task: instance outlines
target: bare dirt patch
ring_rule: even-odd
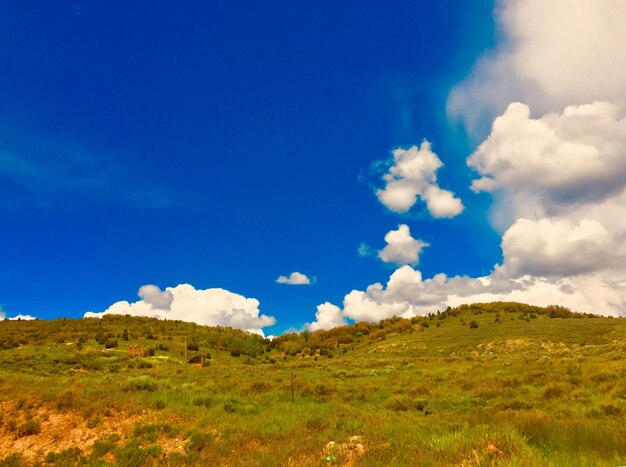
[[[84,454],[90,453],[96,441],[106,436],[116,434],[122,443],[128,439],[137,423],[145,423],[153,421],[155,417],[152,413],[134,415],[122,412],[114,413],[109,417],[103,417],[96,426],[91,427],[88,421],[77,411],[60,411],[44,406],[34,406],[27,409],[18,406],[16,401],[0,403],[0,411],[3,415],[3,422],[0,428],[0,459],[12,454],[21,454],[25,460],[33,462],[44,458],[49,452],[59,452],[72,448],[77,448]],[[38,427],[32,434],[23,435],[13,428],[18,427],[29,419],[34,420]]]

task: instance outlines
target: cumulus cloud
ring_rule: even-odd
[[[512,274],[529,274],[537,276],[548,276],[565,277],[622,266],[626,259],[624,243],[619,241],[624,232],[615,235],[595,219],[572,219],[566,218],[545,218],[537,220],[518,219],[512,227],[507,230],[503,238],[502,245],[506,268]]]
[[[406,213],[417,203],[419,199],[426,203],[426,208],[434,218],[451,218],[461,213],[464,207],[461,201],[455,197],[453,192],[442,189],[438,186],[436,173],[443,165],[441,161],[431,149],[430,143],[425,140],[420,147],[414,146],[407,149],[400,148],[393,151],[393,161],[388,171],[383,177],[385,184],[384,188],[378,189],[376,194],[380,202],[390,210],[399,213]]]
[[[494,122],[491,134],[468,159],[468,163],[481,177],[473,183],[473,190],[493,192],[499,199],[494,208],[494,217],[501,220],[503,261],[489,275],[476,278],[439,274],[424,280],[421,273],[406,264],[395,271],[385,286],[377,282],[363,290],[354,290],[345,296],[341,316],[355,320],[375,321],[393,316],[410,317],[465,303],[500,300],[520,301],[544,306],[557,303],[580,311],[621,316],[626,308],[626,130],[619,106],[596,101],[592,104],[568,107],[560,114],[552,113],[538,119],[531,119],[528,106],[513,103],[504,114]],[[393,234],[400,236],[401,228]]]
[[[471,188],[476,192],[490,192],[495,198],[491,213],[492,220],[502,233],[502,263],[495,265],[491,274],[477,278],[440,274],[428,279],[408,264],[398,268],[384,285],[376,282],[364,290],[354,290],[345,296],[340,316],[356,320],[376,321],[395,315],[409,317],[464,303],[495,301],[517,301],[540,305],[559,304],[582,312],[626,316],[626,121],[624,107],[626,100],[626,30],[623,26],[626,3],[620,0],[553,0],[499,0],[497,10],[503,34],[498,48],[480,59],[470,76],[451,91],[448,103],[449,114],[461,118],[472,135],[486,137],[469,159],[468,164],[478,175]],[[420,181],[430,180],[439,166],[428,150],[394,153],[394,165],[385,179],[388,185],[377,193],[381,202],[397,212],[406,212],[424,192]]]
[[[343,316],[341,308],[326,301],[325,303],[318,305],[316,314],[315,315],[316,320],[313,323],[307,324],[304,327],[312,331],[315,331],[323,329],[329,329],[348,324]]]
[[[498,200],[491,211],[494,223],[504,231],[502,243],[504,261],[502,267],[511,275],[529,274],[534,276],[563,277],[603,271],[608,278],[626,265],[626,118],[618,105],[603,102],[569,106],[560,114],[552,113],[536,119],[531,118],[529,109],[525,104],[514,103],[494,122],[491,133],[468,159],[468,163],[481,177],[472,183],[473,190],[492,192]]]
[[[275,324],[275,318],[260,313],[258,300],[250,298],[219,288],[203,289],[199,290],[188,284],[182,284],[175,287],[168,287],[165,291],[161,291],[158,287],[151,285],[140,287],[139,294],[142,300],[132,303],[125,301],[116,302],[103,312],[99,313],[90,312],[84,313],[86,318],[103,316],[105,314],[113,314],[155,317],[161,319],[179,320],[212,326],[232,327],[263,335],[262,328]]]
[[[519,103],[512,103],[503,114],[494,121],[490,135],[468,159],[468,165],[483,177],[472,182],[472,190],[493,192],[506,191],[509,196],[514,198],[507,203],[507,209],[514,208],[513,216],[527,215],[524,210],[532,209],[541,214],[557,211],[568,205],[600,201],[622,190],[626,183],[626,118],[619,106],[605,102],[595,102],[591,104],[567,106],[561,114],[551,113],[536,119],[531,118],[529,106]]]
[[[18,314],[17,316],[6,318],[9,320],[35,320],[39,318],[29,315]]]
[[[297,285],[310,285],[312,282],[306,275],[299,272],[293,272],[288,276],[280,275],[275,281],[280,284]]]
[[[489,122],[513,101],[523,101],[541,113],[562,109],[567,105],[588,103],[596,100],[623,102],[626,77],[626,30],[623,23],[626,13],[626,3],[621,0],[499,0],[495,9],[501,35],[498,47],[481,58],[467,79],[454,88],[450,94],[448,108],[450,114],[463,120],[470,131],[479,130],[481,123]]]
[[[19,314],[13,317],[7,317],[5,312],[4,311],[0,305],[0,321],[7,320],[34,320],[39,318],[29,315]]]
[[[578,311],[616,316],[622,315],[626,301],[626,274],[620,272],[609,281],[602,273],[593,273],[563,278],[550,278],[527,275],[511,277],[498,266],[490,275],[476,278],[461,276],[448,277],[444,274],[438,274],[429,279],[423,279],[421,272],[405,265],[393,272],[386,285],[378,283],[372,284],[364,291],[354,290],[344,297],[343,308],[327,303],[323,305],[329,316],[320,316],[319,307],[315,317],[320,321],[309,325],[311,330],[322,329],[342,325],[345,319],[374,322],[394,316],[408,318],[443,310],[448,306],[456,306],[467,303],[502,301],[516,301],[543,306],[558,304]]]
[[[419,263],[419,256],[423,248],[430,245],[420,240],[415,239],[411,236],[409,227],[406,224],[398,225],[398,230],[389,231],[384,238],[387,244],[383,249],[378,252],[378,257],[383,261],[387,263],[393,263],[399,265],[409,264],[416,265]]]
[[[529,275],[508,277],[498,269],[488,276],[473,278],[460,276],[450,277],[440,274],[428,280],[416,280],[418,271],[405,271],[398,277],[391,277],[386,288],[381,287],[373,294],[369,289],[364,293],[351,293],[344,298],[344,314],[349,317],[353,316],[371,321],[395,315],[407,317],[443,309],[447,306],[457,306],[464,303],[499,301],[516,301],[545,306],[556,303],[579,311],[619,316],[622,312],[626,303],[626,275],[622,274],[613,278],[612,282],[607,282],[603,275],[595,273],[564,278],[549,278]],[[361,310],[366,307],[370,315],[364,315]],[[408,282],[407,277],[414,279]],[[403,309],[403,313],[396,312]]]
[[[172,291],[170,290],[161,291],[160,288],[154,285],[145,285],[139,288],[138,294],[144,302],[151,305],[154,309],[169,310],[174,298]]]

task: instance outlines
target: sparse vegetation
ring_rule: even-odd
[[[490,303],[460,306],[423,317],[386,319],[378,323],[359,323],[324,331],[285,334],[271,341],[233,329],[204,327],[189,323],[109,315],[100,320],[0,321],[0,465],[188,465],[342,465],[623,465],[626,458],[626,320],[594,317],[555,306],[543,308],[514,303]],[[185,358],[201,354],[207,359],[206,366],[185,363]],[[81,433],[80,444],[73,437],[74,429]]]

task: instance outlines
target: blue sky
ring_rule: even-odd
[[[463,281],[493,276],[495,265],[508,266],[502,251],[525,252],[522,246],[502,243],[508,229],[525,227],[516,220],[548,221],[568,230],[544,210],[536,219],[519,210],[519,187],[508,191],[506,177],[488,164],[488,147],[473,167],[465,161],[489,135],[490,122],[515,100],[532,105],[536,87],[552,93],[542,76],[530,76],[526,82],[506,89],[512,80],[500,77],[486,99],[478,84],[490,81],[479,74],[490,53],[514,71],[506,57],[507,27],[492,2],[445,1],[441,2],[289,2],[191,1],[177,4],[160,1],[145,3],[78,1],[16,2],[6,5],[0,21],[0,303],[5,316],[78,317],[88,311],[102,312],[118,301],[137,302],[140,286],[159,286],[142,297],[137,313],[162,315],[277,333],[315,321],[316,306],[329,301],[334,324],[362,316],[343,300],[348,293],[387,282],[394,271],[413,271],[412,285],[440,274]],[[376,193],[385,187],[383,176],[392,165],[392,150],[420,145],[427,138],[441,165],[434,184],[462,201],[463,212],[447,217],[432,216],[421,194],[407,212],[393,212]],[[219,288],[259,302],[251,310],[275,318],[275,325],[223,320],[220,316],[249,307],[210,301],[198,310],[169,307],[181,297],[166,290],[187,283],[197,291]],[[406,224],[412,238],[427,244],[415,259],[380,260],[386,234]],[[377,312],[364,318],[384,317],[397,305],[400,314],[418,314],[448,303],[447,296],[470,297],[446,284],[447,292],[434,302],[416,297],[394,298],[390,309],[379,300]],[[528,274],[561,288],[594,268],[547,268],[532,264],[507,272],[510,281]],[[571,102],[559,94],[550,105],[533,107],[532,118],[601,99],[614,102],[616,96],[579,92],[574,82]],[[502,184],[494,191],[469,188],[480,171]],[[307,285],[280,284],[277,277],[302,272],[314,283]],[[498,4],[514,12],[524,1],[509,1]],[[356,252],[363,242],[371,253],[363,257]],[[157,306],[152,297],[162,293],[166,304]],[[607,83],[595,83],[595,88],[605,92]],[[552,200],[550,191],[540,197]]]

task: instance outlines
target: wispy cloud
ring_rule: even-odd
[[[94,200],[144,207],[166,207],[175,203],[173,195],[154,182],[145,178],[140,168],[128,166],[113,156],[70,139],[32,133],[0,122],[0,203],[6,207],[33,204],[41,206],[55,205],[61,202],[65,204],[86,202]]]

